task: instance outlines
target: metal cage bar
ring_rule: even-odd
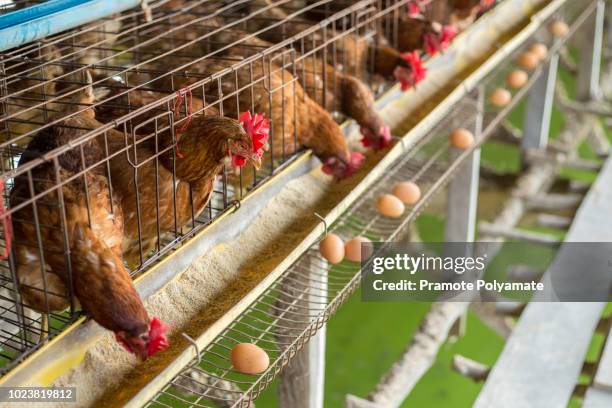
[[[291,359],[322,326],[359,285],[361,265],[347,261],[329,267],[314,244],[237,318],[210,343],[175,377],[161,388],[146,406],[185,406],[212,407],[221,400],[227,406],[248,407]],[[532,43],[529,37],[523,45],[499,66],[465,98],[429,133],[401,157],[393,167],[373,183],[374,187],[358,198],[353,205],[336,220],[331,230],[345,240],[358,236],[364,236],[374,241],[386,242],[400,239],[410,224],[427,205],[431,198],[449,182],[488,138],[492,136],[510,112],[518,106],[546,73],[546,67],[538,67],[531,75],[526,85],[514,93],[512,100],[505,108],[496,108],[487,103],[484,117],[481,105],[489,94],[508,73],[513,60]],[[408,180],[417,181],[423,192],[421,200],[397,220],[382,217],[375,208],[375,197],[388,191],[395,183]],[[268,354],[272,363],[266,371],[258,375],[246,375],[233,370],[228,354],[232,347],[239,342],[251,342],[260,345]],[[585,22],[594,9],[592,1],[591,6],[578,10],[569,6],[557,12],[556,17],[564,16],[572,25],[568,37],[553,42],[548,59],[555,58],[561,48]],[[471,128],[475,126],[479,131],[475,143],[464,151],[456,152],[448,145],[449,132],[458,127]],[[324,297],[317,297],[318,277],[328,277],[328,290]]]
[[[132,233],[123,243],[125,260],[132,276],[146,269],[216,218],[235,208],[243,197],[293,162],[302,152],[296,129],[296,99],[309,97],[334,112],[338,121],[345,118],[334,97],[340,94],[339,75],[353,74],[380,92],[389,86],[370,72],[362,72],[356,59],[347,54],[349,47],[380,42],[379,26],[397,26],[397,19],[407,14],[400,0],[362,0],[333,9],[330,0],[321,0],[293,10],[290,0],[263,2],[256,0],[221,1],[200,0],[172,9],[172,2],[158,2],[148,23],[142,11],[130,11],[0,54],[0,143],[2,178],[11,192],[5,191],[5,213],[19,233],[33,229],[27,239],[15,241],[9,259],[1,263],[3,327],[10,350],[0,354],[4,372],[81,315],[75,306],[69,223],[66,196],[70,191],[83,197],[84,223],[95,229],[100,205],[113,221],[122,217]],[[196,117],[213,113],[237,119],[242,111],[259,109],[272,118],[271,145],[261,169],[243,168],[237,175],[223,167],[204,206],[197,187],[178,178],[180,129]],[[127,173],[134,187],[133,196],[126,200],[114,186],[116,180]],[[31,149],[44,135],[71,134],[70,141]],[[43,298],[43,317],[21,297],[25,289]],[[57,286],[49,271],[49,261],[64,274],[64,284]],[[26,267],[42,281],[34,286],[20,281]],[[74,159],[72,173],[66,174],[63,162]],[[52,312],[51,303],[61,303],[60,312]],[[338,74],[328,78],[326,63]],[[275,132],[288,135],[275,144]],[[96,120],[82,120],[94,111]],[[91,156],[94,145],[102,151]],[[264,94],[268,104],[257,101]],[[123,167],[123,175],[116,173],[116,167]]]

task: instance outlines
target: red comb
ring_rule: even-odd
[[[428,33],[423,36],[424,44],[424,49],[426,53],[430,56],[436,55],[439,52],[444,50],[449,47],[453,39],[457,35],[457,31],[454,27],[446,25],[448,26],[443,26],[439,34],[433,33]]]
[[[250,111],[245,111],[240,115],[239,120],[246,132],[252,137],[253,151],[261,157],[267,148],[267,144],[269,137],[269,133],[270,127],[268,118],[265,118],[264,114],[257,114],[251,115]]]
[[[262,157],[264,153],[264,151],[268,149],[269,129],[270,131],[269,119],[265,118],[264,114],[257,114],[251,115],[250,111],[245,111],[239,115],[239,121],[245,132],[250,135],[252,141],[253,151],[257,156]],[[247,160],[244,156],[238,155],[232,155],[232,164],[236,167],[241,167],[245,165]]]
[[[382,126],[380,131],[376,138],[372,137],[371,132],[366,128],[361,128],[361,133],[363,134],[363,138],[361,140],[362,145],[367,148],[370,147],[374,148],[375,150],[379,150],[387,148],[390,145],[392,138],[389,126]],[[371,140],[375,140],[374,142]]]
[[[408,3],[408,13],[409,17],[416,17],[420,15],[421,13],[421,7],[418,1],[413,0]]]
[[[402,58],[409,64],[410,68],[397,66],[394,72],[395,77],[400,81],[402,91],[405,91],[415,86],[420,82],[425,79],[427,71],[417,51],[415,51],[408,53],[403,53]]]
[[[147,349],[147,355],[151,356],[156,353],[165,349],[169,346],[169,343],[165,333],[169,330],[169,327],[156,317],[153,317],[150,322],[149,333],[149,343]]]
[[[332,157],[326,160],[322,167],[322,171],[326,174],[334,175],[340,179],[349,177],[353,175],[360,167],[365,159],[364,155],[358,152],[352,152],[350,156],[349,163],[346,164],[341,162],[338,158]]]
[[[422,14],[422,12],[425,6],[429,4],[433,0],[409,0],[408,3],[408,13],[409,17],[413,17],[411,18],[417,17]]]
[[[452,41],[455,37],[457,34],[457,29],[454,27],[449,25],[445,25],[442,29],[440,35],[439,40],[440,38],[440,49],[443,50],[449,47]]]
[[[481,6],[484,7],[488,7],[494,4],[495,0],[481,0],[480,3]]]
[[[439,39],[437,33],[428,33],[423,35],[424,49],[427,55],[432,56],[438,53],[440,49]]]

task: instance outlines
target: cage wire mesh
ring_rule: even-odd
[[[74,255],[69,254],[74,213],[67,214],[75,196],[79,199],[79,220],[91,228],[106,229],[112,237],[118,222],[124,230],[123,238],[117,237],[111,249],[121,255],[133,275],[146,269],[227,210],[234,209],[243,197],[297,158],[301,151],[296,128],[298,98],[311,98],[335,113],[338,122],[349,116],[338,103],[341,79],[353,74],[380,92],[389,85],[375,70],[372,56],[378,44],[396,45],[398,20],[408,12],[401,0],[365,0],[340,4],[325,0],[304,4],[290,0],[254,0],[220,1],[201,0],[192,2],[160,1],[153,6],[153,21],[147,22],[138,8],[0,54],[0,145],[4,202],[14,235],[10,257],[1,263],[0,314],[0,370],[7,371],[80,316],[72,284]],[[198,116],[219,115],[237,119],[243,111],[264,113],[272,119],[271,142],[261,170],[247,165],[237,173],[224,166],[211,189],[209,202],[206,190],[177,176],[180,129]],[[124,194],[114,186],[119,178],[132,185],[131,194]],[[1,9],[6,12],[36,3],[15,1]]]
[[[147,407],[193,406],[198,407],[249,407],[260,394],[277,376],[284,367],[359,286],[361,265],[346,260],[331,266],[321,256],[316,244],[311,247],[236,319],[202,350],[196,350],[197,356],[147,403]],[[359,235],[378,242],[409,239],[409,226],[429,203],[433,196],[445,187],[468,157],[496,132],[513,110],[522,107],[521,102],[542,74],[541,66],[530,73],[530,79],[524,87],[513,92],[512,101],[504,108],[494,107],[488,99],[492,90],[504,83],[508,73],[516,67],[516,57],[530,47],[535,39],[552,44],[551,53],[557,53],[566,42],[571,40],[594,8],[580,9],[572,5],[553,16],[572,23],[569,36],[562,41],[551,39],[543,27],[489,74],[478,87],[447,112],[438,124],[403,155],[393,167],[373,183],[373,188],[364,193],[329,229],[346,241]],[[393,186],[402,181],[414,181],[421,187],[423,195],[419,203],[407,209],[406,215],[397,220],[381,216],[376,208],[376,197],[391,190]],[[260,375],[246,375],[235,370],[229,357],[233,346],[243,342],[257,344],[270,356],[271,366]],[[476,144],[466,150],[460,150],[449,145],[448,135],[456,128],[465,128],[477,132]]]
[[[399,31],[407,11],[403,0],[368,0],[346,2],[318,1],[305,6],[292,0],[266,1],[259,0],[217,1],[202,0],[191,2],[161,1],[153,9],[153,21],[147,23],[141,11],[130,11],[0,54],[0,94],[2,175],[6,183],[3,196],[13,227],[29,231],[24,242],[14,242],[11,256],[0,264],[0,344],[0,370],[7,371],[80,316],[71,283],[72,270],[64,190],[72,188],[84,197],[85,222],[90,225],[100,211],[112,219],[131,209],[131,234],[126,265],[133,275],[147,268],[228,209],[234,208],[239,199],[281,170],[301,153],[296,127],[296,99],[309,97],[335,113],[339,122],[348,116],[337,103],[342,75],[355,75],[380,93],[390,84],[374,65],[377,46],[389,44],[401,50]],[[177,188],[177,130],[197,116],[218,114],[237,119],[241,111],[259,111],[272,119],[272,143],[260,171],[248,166],[235,173],[224,167],[212,188],[207,205],[191,183]],[[435,158],[410,154],[415,177],[426,183],[448,164],[447,150],[440,147]],[[112,185],[113,167],[122,166],[134,180],[137,194],[122,203]],[[69,143],[37,147],[34,155],[24,153],[34,138],[47,134],[73,134]],[[159,188],[160,182],[168,183],[166,212],[160,215],[162,195],[149,191],[150,208],[144,208],[143,190]],[[41,315],[23,300],[24,290],[41,299],[45,310],[57,310]],[[64,273],[67,284],[56,285],[47,262]],[[19,282],[20,267],[29,269],[36,282]],[[75,171],[63,174],[62,161],[71,159]],[[93,142],[101,149],[93,157],[90,153]],[[380,222],[381,234],[394,226]],[[163,169],[163,157],[171,157],[169,168]],[[148,231],[143,231],[143,221],[152,221]],[[95,120],[79,120],[95,112]],[[284,136],[275,144],[274,133]],[[142,153],[147,144],[155,147]],[[359,228],[349,222],[345,228]],[[52,236],[54,245],[45,245]]]

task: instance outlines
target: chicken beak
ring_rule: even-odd
[[[251,157],[251,159],[252,163],[256,170],[258,170],[261,168],[262,164],[262,158],[257,154],[253,154]]]

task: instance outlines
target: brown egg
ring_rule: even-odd
[[[322,256],[329,262],[333,264],[337,264],[343,260],[345,255],[344,244],[341,238],[335,234],[329,233],[320,241],[319,245],[319,249]]]
[[[489,99],[492,105],[497,107],[501,107],[506,106],[510,102],[512,98],[512,94],[507,90],[503,88],[497,88],[491,94]]]
[[[549,32],[555,36],[560,38],[564,37],[568,34],[569,30],[568,24],[560,20],[556,20],[549,25]]]
[[[453,131],[450,136],[450,144],[455,147],[461,149],[466,149],[472,145],[474,141],[474,137],[473,133],[466,129],[460,128]]]
[[[538,65],[540,61],[540,59],[538,55],[533,52],[529,51],[523,53],[519,56],[519,60],[518,62],[521,67],[525,69],[531,70],[535,69]]]
[[[541,62],[542,61],[546,59],[548,55],[548,49],[546,45],[541,43],[535,43],[530,47],[530,52],[538,56]]]
[[[521,70],[513,70],[508,76],[506,81],[509,86],[516,89],[523,87],[527,82],[528,80],[528,75],[525,71]]]
[[[410,181],[406,181],[397,184],[393,190],[393,194],[401,200],[405,204],[412,205],[418,202],[421,196],[421,191],[419,187],[416,183]]]
[[[257,345],[250,343],[239,343],[231,351],[231,362],[233,367],[239,372],[245,374],[258,374],[264,372],[269,366],[270,362],[267,353]]]
[[[373,248],[370,240],[364,237],[359,236],[345,243],[345,254],[346,259],[352,262],[362,262],[362,254],[363,256],[363,260],[367,260],[372,254]],[[362,249],[362,244],[365,244],[363,250]]]
[[[379,212],[384,216],[394,218],[398,218],[404,213],[405,207],[401,200],[395,196],[390,194],[385,194],[378,197],[376,205]]]

